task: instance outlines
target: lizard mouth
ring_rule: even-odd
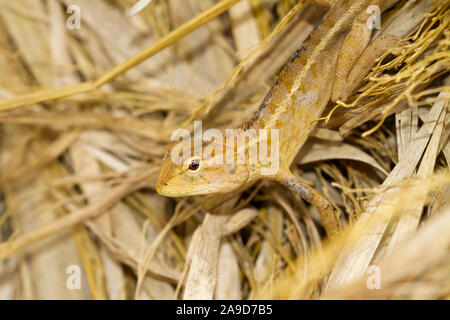
[[[156,188],[157,193],[163,196],[170,197],[183,197],[208,194],[211,192],[206,192],[210,190],[211,189],[207,186],[201,187],[194,190],[178,190],[180,189],[174,190],[169,187],[170,186],[164,185],[157,185]]]

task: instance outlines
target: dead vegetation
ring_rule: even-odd
[[[258,106],[282,66],[324,14],[325,9],[293,0],[155,0],[140,13],[131,17],[127,13],[136,1],[78,0],[4,0],[0,2],[0,182],[0,299],[170,299],[174,298],[273,299],[365,298],[370,299],[447,299],[450,295],[450,108],[449,104],[450,78],[450,2],[433,0],[401,1],[383,15],[381,32],[399,35],[404,41],[383,56],[348,102],[331,106],[296,160],[296,171],[332,201],[346,229],[339,237],[326,239],[317,211],[279,185],[263,181],[219,209],[223,214],[209,214],[193,198],[171,199],[159,196],[154,189],[160,163],[173,130],[182,126],[191,128],[193,119],[202,119],[206,127],[233,128],[250,115]],[[68,30],[66,9],[72,4],[81,7],[81,29]],[[68,290],[69,266],[80,266],[81,290]]]

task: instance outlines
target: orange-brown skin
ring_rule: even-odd
[[[340,223],[328,201],[313,189],[293,175],[289,169],[296,155],[307,139],[314,126],[314,120],[320,117],[331,97],[345,101],[358,84],[347,83],[349,74],[359,82],[367,71],[367,64],[372,65],[378,55],[370,55],[370,50],[366,47],[370,39],[370,30],[362,26],[366,17],[365,9],[372,4],[380,5],[383,0],[363,0],[357,1],[341,0],[320,2],[337,2],[328,12],[322,21],[284,67],[277,80],[252,118],[241,126],[242,134],[251,129],[279,130],[279,156],[280,168],[276,174],[266,175],[261,173],[262,164],[243,164],[230,166],[225,164],[215,164],[213,156],[188,157],[180,164],[174,164],[171,159],[172,145],[164,158],[157,184],[157,192],[163,195],[175,197],[180,196],[228,194],[238,193],[262,178],[278,181],[289,188],[316,207],[320,213],[326,233],[331,236],[340,230]],[[224,141],[212,141],[202,143],[224,149]],[[194,171],[190,166],[194,160],[201,164]],[[358,59],[365,49],[367,51],[362,62],[358,64]],[[248,143],[236,147],[248,150]],[[260,144],[259,137],[249,142]],[[235,137],[225,136],[225,141]]]

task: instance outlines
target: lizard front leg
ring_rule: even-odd
[[[340,222],[331,204],[326,198],[311,187],[304,181],[296,176],[287,169],[282,171],[274,177],[274,180],[285,186],[315,207],[320,214],[323,225],[328,236],[330,237],[336,234],[340,231]]]

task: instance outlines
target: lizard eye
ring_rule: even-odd
[[[200,166],[200,160],[196,159],[193,159],[189,164],[189,170],[194,171],[198,170]]]

